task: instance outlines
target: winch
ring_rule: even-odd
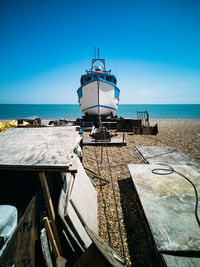
[[[105,127],[103,125],[99,125],[98,121],[97,123],[96,121],[93,126],[91,131],[90,136],[96,140],[94,141],[99,141],[103,140],[107,141],[111,141],[111,137],[114,136],[113,132],[109,130]]]

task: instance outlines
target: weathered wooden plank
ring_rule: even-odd
[[[88,235],[83,226],[76,212],[70,202],[69,202],[67,206],[67,208],[65,218],[69,224],[73,225],[74,229],[72,230],[78,238],[79,240],[81,239],[85,246],[85,248],[88,248],[91,244],[92,243],[91,240]],[[76,231],[73,231],[74,230]]]
[[[5,171],[33,171],[37,172],[41,171],[56,172],[66,172],[68,171],[70,166],[62,165],[40,165],[42,166],[36,165],[8,165],[10,164],[2,165],[0,163],[0,170]]]
[[[46,179],[44,171],[39,173],[40,181],[44,196],[46,208],[47,208],[48,215],[50,219],[50,224],[47,218],[45,220],[45,227],[48,232],[48,235],[50,235],[51,227],[52,229],[53,235],[55,238],[56,242],[56,246],[58,246],[58,253],[57,257],[61,255],[62,251],[57,229],[55,219],[55,214],[53,205],[47,182]],[[51,226],[48,225],[51,224]]]
[[[72,126],[68,127],[39,128],[26,128],[28,129],[13,128],[6,131],[0,133],[0,169],[16,169],[25,168],[31,170],[45,169],[49,169],[66,170],[70,166],[71,162],[71,157],[73,154],[74,149],[76,145],[80,140],[79,134],[75,131],[75,127]]]
[[[56,267],[65,267],[67,262],[67,260],[63,257],[61,256],[57,258],[56,261]]]
[[[52,247],[52,249],[54,253],[55,258],[59,257],[60,255],[56,240],[55,239],[54,234],[50,225],[50,223],[48,217],[44,217],[43,219],[45,224],[45,226],[47,233],[49,239]]]
[[[126,142],[127,141],[123,140],[123,138],[112,138],[110,141],[98,140],[86,138],[84,138],[83,141],[83,145],[102,145],[106,143],[108,145],[126,145]]]
[[[49,267],[53,267],[52,259],[50,249],[48,240],[46,230],[44,227],[41,231],[40,237],[41,245],[42,250],[46,266]]]
[[[44,171],[43,173],[42,171],[40,174],[39,172],[40,181],[44,196],[45,200],[45,202],[48,214],[49,215],[51,220],[54,221],[55,221],[55,214],[53,205],[49,190],[45,175]]]
[[[17,267],[22,266],[35,266],[35,242],[37,238],[37,230],[35,224],[35,205],[36,205],[35,201],[35,197],[33,197],[33,198],[29,204],[24,214],[20,220],[16,229],[14,233],[8,243],[0,259],[0,266],[2,267],[7,266],[11,266],[13,265]]]
[[[58,208],[58,212],[67,230],[70,234],[74,241],[80,248],[84,250],[91,245],[91,241],[80,220],[69,200],[69,199],[71,195],[71,191],[74,180],[74,179],[69,173],[66,178],[66,189],[62,189],[61,191]]]
[[[156,175],[152,173],[152,170],[156,168],[161,168],[161,165],[150,164],[138,165],[130,164],[128,167],[143,208],[152,233],[159,251],[185,251],[189,250],[196,251],[200,251],[200,245],[199,226],[196,220],[194,212],[195,206],[195,195],[194,190],[190,183],[183,178],[174,173],[169,175]],[[196,186],[198,192],[200,195],[200,185],[199,172],[195,169],[189,166],[183,165],[172,165],[173,168],[188,177]],[[198,211],[200,214],[200,207]]]
[[[180,152],[175,149],[176,148],[170,147],[169,147],[149,146],[136,146],[135,149],[146,162],[150,164],[162,163],[169,164],[183,164],[193,166],[200,170],[200,165],[191,158],[183,153]]]
[[[72,156],[72,161],[68,169],[68,172],[72,173],[76,173],[77,171],[78,166],[77,165],[77,160],[75,155],[73,158]]]
[[[97,212],[97,193],[90,181],[79,159],[77,157],[78,166],[78,170],[76,175],[71,195],[71,199],[70,200],[73,206],[80,218],[84,225],[86,226],[96,233],[98,233]]]
[[[200,265],[200,258],[183,257],[170,255],[164,254],[162,254],[163,257],[167,267],[199,267]]]
[[[83,253],[79,259],[74,263],[73,267],[91,267],[95,266],[96,267],[107,266],[120,267],[125,266],[123,261],[122,260],[114,250],[109,246],[96,234],[86,227],[86,229],[89,235],[93,242],[91,246],[87,249],[85,253]]]

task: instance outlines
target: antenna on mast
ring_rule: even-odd
[[[96,58],[96,47],[94,47],[94,58]]]
[[[98,58],[96,58],[96,47],[94,47],[94,59],[92,59],[92,65],[90,70],[88,70],[90,71],[86,70],[87,73],[92,72],[94,67],[94,63],[98,61],[101,61],[103,65],[103,72],[108,73],[112,72],[110,71],[112,70],[107,71],[105,65],[105,59],[100,59],[99,56],[99,47],[97,51],[98,53]]]

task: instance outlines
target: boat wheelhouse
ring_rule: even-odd
[[[92,59],[92,67],[88,72],[86,69],[86,74],[81,76],[81,81],[80,79],[81,85],[77,91],[78,95],[78,99],[82,113],[86,116],[104,116],[106,117],[115,115],[118,107],[120,90],[117,86],[117,80],[115,76],[111,74],[111,70],[107,71],[105,65],[105,59],[99,59],[99,50],[98,48],[98,58]],[[95,65],[96,62],[101,62],[104,66]]]

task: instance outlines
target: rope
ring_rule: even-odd
[[[198,215],[198,193],[196,187],[192,181],[181,173],[173,169],[174,168],[169,165],[165,164],[158,164],[161,165],[168,167],[166,168],[156,168],[152,170],[152,174],[153,173],[157,175],[168,175],[173,173],[177,174],[188,181],[192,186],[194,190],[195,194],[196,201],[195,206],[195,214],[196,220],[200,228],[200,221]]]

